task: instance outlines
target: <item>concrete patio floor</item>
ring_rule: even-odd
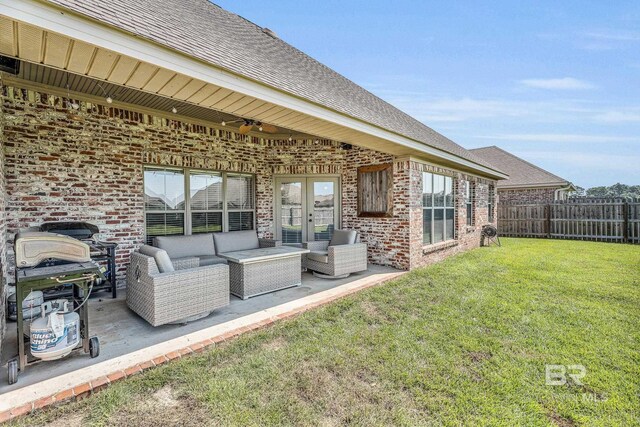
[[[154,328],[126,307],[125,290],[121,290],[117,299],[112,299],[106,296],[89,300],[91,335],[99,336],[101,351],[100,356],[94,359],[81,352],[57,361],[44,362],[28,367],[20,373],[18,382],[10,387],[6,381],[6,363],[17,354],[17,335],[15,331],[15,322],[7,322],[7,334],[2,346],[2,370],[0,388],[1,411],[28,401],[31,397],[42,398],[41,392],[36,389],[46,382],[48,391],[55,391],[55,379],[60,378],[62,383],[70,385],[69,378],[74,378],[74,373],[86,377],[91,375],[93,365],[110,365],[102,362],[113,361],[117,367],[128,363],[129,355],[132,363],[144,354],[147,348],[155,351],[165,345],[167,351],[175,351],[169,343],[178,342],[185,337],[207,337],[210,332],[228,329],[234,325],[242,325],[245,329],[254,322],[265,322],[265,315],[274,318],[285,312],[318,305],[329,298],[335,299],[354,290],[384,282],[403,273],[390,267],[371,265],[366,272],[354,274],[345,279],[329,280],[317,278],[309,273],[303,273],[301,286],[287,289],[244,300],[231,296],[231,305],[215,311],[206,318],[184,325],[167,325]],[[15,401],[6,405],[8,397]],[[101,372],[104,376],[110,372]]]

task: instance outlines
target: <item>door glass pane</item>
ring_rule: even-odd
[[[281,207],[282,243],[302,243],[302,189],[303,187],[301,182],[292,182],[290,183],[282,183],[280,186]]]
[[[330,240],[335,226],[335,220],[334,215],[335,209],[335,193],[334,182],[327,181],[325,182],[313,182],[313,189],[314,193],[313,200],[314,240]]]

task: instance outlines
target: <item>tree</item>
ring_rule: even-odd
[[[586,190],[586,197],[635,197],[640,198],[640,185],[628,185],[617,183],[611,186],[605,186],[593,187]]]

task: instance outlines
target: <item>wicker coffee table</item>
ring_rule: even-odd
[[[306,249],[284,246],[253,249],[231,252],[220,253],[217,255],[228,260],[230,279],[230,293],[243,299],[299,285],[301,284],[301,255],[310,252]]]

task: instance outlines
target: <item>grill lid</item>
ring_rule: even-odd
[[[70,236],[77,239],[88,239],[99,233],[99,228],[95,225],[90,223],[77,221],[69,221],[65,222],[48,222],[44,223],[39,227],[41,232],[47,232],[65,235],[66,236]]]
[[[15,248],[15,258],[17,267],[33,267],[38,265],[48,259],[55,259],[74,262],[85,262],[91,260],[90,253],[90,247],[86,243],[68,236],[43,232],[23,232],[17,234],[14,242]]]

